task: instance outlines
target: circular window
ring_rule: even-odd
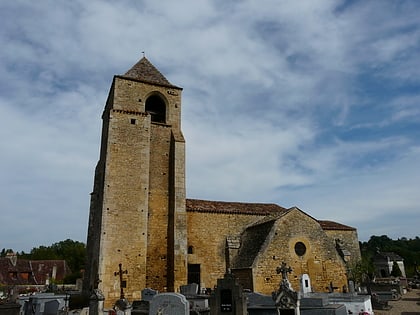
[[[306,248],[305,244],[301,242],[297,242],[295,245],[294,250],[295,248],[295,253],[299,256],[303,256],[306,252]]]

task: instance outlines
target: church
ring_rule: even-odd
[[[146,288],[164,291],[178,292],[181,285],[196,283],[202,288],[212,289],[226,273],[233,273],[244,289],[271,295],[277,288],[282,276],[276,273],[276,268],[284,262],[293,269],[289,279],[295,290],[299,288],[299,281],[303,274],[310,275],[312,291],[323,292],[334,286],[339,291],[346,286],[349,268],[361,258],[356,228],[335,222],[318,220],[296,207],[287,209],[275,204],[265,203],[252,203],[187,199],[185,179],[185,141],[181,128],[182,88],[172,84],[147,58],[143,58],[124,74],[114,76],[102,116],[102,131],[99,160],[95,170],[93,190],[91,196],[87,244],[88,259],[83,288],[87,293],[98,288],[104,296],[106,305],[112,305],[122,296],[131,301],[141,299],[141,291]]]

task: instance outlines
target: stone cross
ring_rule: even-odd
[[[126,270],[123,271],[122,269],[122,265],[120,262],[119,266],[119,270],[118,272],[114,272],[114,276],[119,276],[120,284],[120,299],[124,299],[124,293],[123,289],[125,286],[125,281],[123,281],[123,274],[128,274],[128,271]]]
[[[292,268],[289,266],[288,268],[285,262],[282,262],[281,266],[276,268],[277,274],[281,273],[282,275],[282,279],[284,280],[288,280],[288,278],[287,274],[292,272]]]

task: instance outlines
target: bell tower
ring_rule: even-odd
[[[181,98],[182,88],[172,85],[151,63],[144,57],[123,75],[114,76],[102,117],[103,121],[101,142],[100,157],[95,170],[94,187],[91,198],[87,245],[88,259],[84,284],[84,290],[100,289],[104,295],[106,305],[112,305],[120,296],[123,291],[126,299],[132,300],[141,298],[141,290],[147,287],[161,291],[176,291],[180,285],[187,283],[187,234],[185,200],[185,143],[181,129]],[[125,273],[122,282],[117,275],[120,263]]]

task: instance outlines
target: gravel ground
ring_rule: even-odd
[[[388,310],[374,310],[374,315],[420,315],[420,289],[413,289],[402,296],[401,299],[394,301],[389,301],[389,305],[393,307]]]

